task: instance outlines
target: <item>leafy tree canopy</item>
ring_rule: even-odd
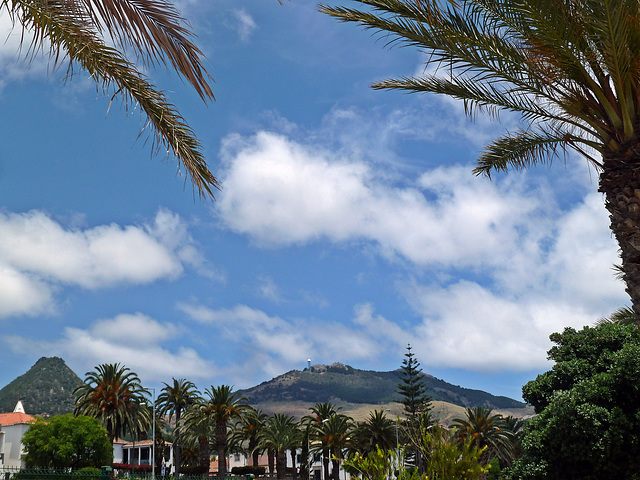
[[[85,416],[74,417],[71,413],[65,415],[52,417],[46,421],[40,419],[28,429],[23,438],[23,444],[27,453],[25,459],[26,464],[30,467],[51,468],[67,468],[78,469],[88,467],[98,467],[111,464],[113,456],[112,446],[106,430],[97,419]]]
[[[534,406],[539,415],[525,424],[522,445],[526,454],[514,464],[512,478],[531,479],[593,480],[607,478],[640,479],[640,378],[640,332],[635,326],[609,323],[594,328],[586,327],[579,331],[569,328],[550,337],[556,345],[549,351],[549,358],[556,362],[551,370],[539,376],[523,388],[523,397]]]

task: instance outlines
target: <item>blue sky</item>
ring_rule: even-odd
[[[595,174],[582,159],[572,157],[529,171],[489,179],[472,176],[473,162],[487,142],[516,123],[513,117],[465,119],[462,105],[444,98],[370,90],[374,80],[423,72],[423,56],[413,49],[385,47],[385,40],[317,13],[314,2],[295,0],[280,6],[276,0],[185,0],[177,4],[194,29],[214,79],[215,102],[207,105],[175,75],[160,69],[148,74],[172,99],[201,139],[209,165],[223,185],[214,202],[198,200],[173,161],[153,154],[144,135],[137,140],[142,122],[137,111],[128,113],[100,93],[82,71],[67,83],[38,56],[28,65],[17,55],[20,31],[0,16],[0,96],[0,387],[26,371],[41,356],[60,356],[81,376],[100,362],[121,362],[137,372],[148,387],[184,377],[204,388],[225,383],[244,388],[311,363],[341,362],[360,369],[391,370],[399,366],[409,342],[426,372],[456,384],[520,399],[522,385],[548,368],[549,333],[590,324],[628,302],[622,284],[612,277],[617,256]]]

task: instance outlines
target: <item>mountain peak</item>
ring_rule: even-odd
[[[41,415],[45,416],[72,412],[74,407],[73,390],[82,383],[81,379],[67,366],[63,359],[56,357],[41,357],[26,373],[20,376],[0,390],[0,412],[11,412],[19,398],[23,402],[25,411],[32,415]]]

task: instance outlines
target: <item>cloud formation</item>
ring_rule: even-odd
[[[153,382],[166,381],[170,377],[199,379],[210,378],[216,374],[216,369],[211,363],[205,360],[192,348],[180,347],[165,347],[166,343],[175,345],[175,338],[180,337],[180,328],[170,323],[162,323],[141,313],[122,314],[112,318],[97,321],[87,329],[66,327],[58,340],[38,341],[22,336],[5,336],[1,337],[7,347],[22,354],[29,353],[36,355],[54,355],[62,357],[78,373],[101,363],[122,363],[138,374],[144,382]]]
[[[424,168],[413,182],[405,175],[385,175],[383,166],[356,155],[344,156],[317,143],[304,143],[290,135],[261,131],[250,137],[229,136],[222,150],[225,166],[222,178],[224,187],[217,204],[218,214],[230,230],[248,236],[255,244],[276,248],[308,244],[322,240],[343,245],[370,245],[391,265],[395,264],[401,279],[395,287],[421,320],[415,327],[401,327],[372,313],[375,306],[358,307],[352,326],[342,333],[374,350],[391,347],[390,338],[397,347],[415,338],[425,363],[436,366],[492,371],[503,369],[518,371],[545,367],[550,333],[568,326],[583,327],[625,303],[623,287],[613,276],[611,267],[617,260],[617,247],[608,230],[608,221],[601,194],[578,183],[583,200],[563,205],[546,179],[538,177],[537,182],[518,174],[493,182],[471,175],[469,164]],[[497,338],[501,339],[501,348],[495,348]]]
[[[33,315],[54,309],[55,292],[66,285],[92,290],[107,288],[123,284],[148,284],[158,280],[176,278],[184,271],[183,265],[203,265],[200,255],[184,224],[178,216],[166,210],[160,209],[151,224],[122,226],[116,224],[104,225],[84,229],[65,226],[44,212],[35,210],[24,213],[0,213],[0,283],[3,287],[0,296],[0,317],[15,315]]]

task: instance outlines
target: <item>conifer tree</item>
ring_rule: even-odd
[[[410,425],[416,425],[419,421],[421,414],[428,412],[431,408],[431,399],[427,394],[427,388],[422,377],[422,371],[419,363],[412,352],[412,346],[408,344],[405,358],[402,363],[400,382],[396,391],[401,397],[398,402],[404,404],[404,413]]]

